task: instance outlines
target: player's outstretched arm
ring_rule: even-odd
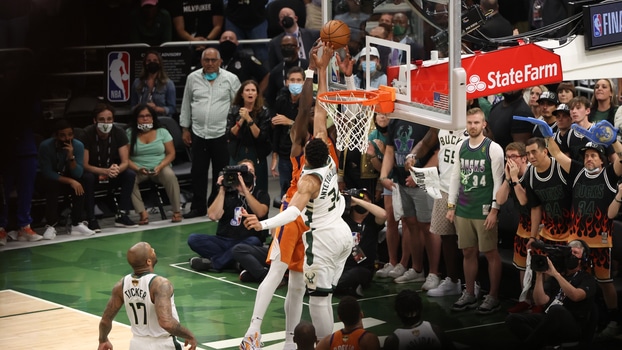
[[[328,91],[327,82],[327,68],[331,59],[334,55],[334,50],[331,44],[320,43],[320,47],[322,47],[322,52],[321,56],[318,56],[317,51],[312,57],[318,69],[318,95]],[[318,103],[316,103],[314,114],[314,137],[320,138],[326,142],[328,141],[327,124],[327,111]]]
[[[299,102],[298,113],[291,131],[290,135],[292,142],[292,147],[290,153],[291,156],[296,156],[300,155],[305,144],[308,138],[308,130],[309,120],[311,116],[311,108],[313,100],[313,76],[307,73],[316,69],[314,55],[317,56],[317,51],[320,45],[315,45],[310,52],[310,56],[311,58],[309,68],[305,73],[305,79]]]
[[[114,286],[109,300],[103,314],[99,324],[99,343],[98,350],[110,350],[114,348],[108,338],[108,336],[112,328],[112,323],[115,317],[122,306],[123,302],[122,280],[119,280]]]
[[[159,325],[172,335],[178,337],[185,339],[185,345],[190,345],[190,349],[192,350],[196,349],[197,342],[192,332],[180,324],[173,316],[171,299],[173,295],[174,289],[169,280],[163,277],[159,276],[154,278],[151,284],[150,291],[155,307]]]

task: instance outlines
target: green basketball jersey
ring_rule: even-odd
[[[462,217],[472,219],[485,219],[490,210],[493,198],[493,190],[494,184],[490,158],[489,154],[490,146],[492,142],[489,138],[485,138],[483,142],[476,148],[471,148],[468,139],[463,142],[459,151],[460,163],[460,184],[458,198],[456,208],[456,215]]]

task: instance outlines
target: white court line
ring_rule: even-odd
[[[0,294],[7,292],[11,292],[31,299],[38,300],[51,304],[57,307],[63,308],[68,310],[100,320],[101,316],[96,315],[83,311],[64,305],[60,304],[44,299],[27,294],[17,291],[10,289],[0,290]],[[132,328],[130,326],[113,320],[114,325],[128,329]],[[183,339],[178,339],[182,346],[183,347]],[[197,346],[197,349],[206,350],[206,349]]]
[[[220,276],[214,275],[207,273],[196,271],[190,268],[184,267],[181,265],[189,265],[188,261],[187,262],[179,263],[169,264],[169,266],[185,271],[200,275],[215,280],[219,281],[250,290],[257,291],[258,289],[238,282],[232,281],[227,279],[227,276]],[[285,297],[277,294],[273,294],[273,297],[276,297],[285,300]],[[308,305],[308,303],[303,303],[303,305]]]
[[[234,347],[238,347],[243,338],[239,337],[240,338],[229,339],[218,341],[204,343],[200,344],[215,349],[221,349]],[[285,332],[283,331],[262,334],[262,342],[268,342],[285,339]],[[387,322],[373,318],[363,318],[363,324],[365,329],[369,329]],[[262,347],[262,349],[269,350],[282,350],[284,342],[280,342],[269,346]],[[333,332],[343,328],[343,322],[334,323]]]

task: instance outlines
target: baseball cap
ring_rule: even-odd
[[[377,48],[375,47],[370,47],[370,49],[369,51],[371,56],[379,57],[379,52]],[[365,57],[365,56],[367,52],[367,47],[364,47],[361,51],[356,57],[357,62],[361,57]]]
[[[559,105],[559,101],[556,94],[554,92],[550,91],[546,91],[541,94],[539,100],[538,98],[537,103],[539,103],[543,101],[549,101],[557,105],[558,103]]]
[[[570,111],[568,105],[566,104],[559,104],[556,110],[551,113],[555,116],[558,116],[559,112],[564,112],[570,115]]]
[[[592,149],[598,152],[601,159],[603,162],[606,158],[605,154],[605,150],[603,146],[595,143],[593,142],[588,142],[580,149],[581,153],[585,153],[588,149]]]
[[[158,0],[141,0],[141,6],[152,5],[154,6],[158,4]]]

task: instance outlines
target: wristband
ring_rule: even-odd
[[[249,123],[248,121],[247,124],[249,127],[255,124],[255,123],[252,119]]]
[[[315,74],[315,71],[311,69],[307,69],[306,71],[305,69],[305,75],[306,79],[313,79]]]
[[[614,197],[615,201],[619,203],[622,203],[622,200],[618,200],[618,199]]]
[[[349,75],[351,76],[345,76],[346,89],[351,90],[352,90],[356,89],[355,78],[354,80],[354,75]]]

